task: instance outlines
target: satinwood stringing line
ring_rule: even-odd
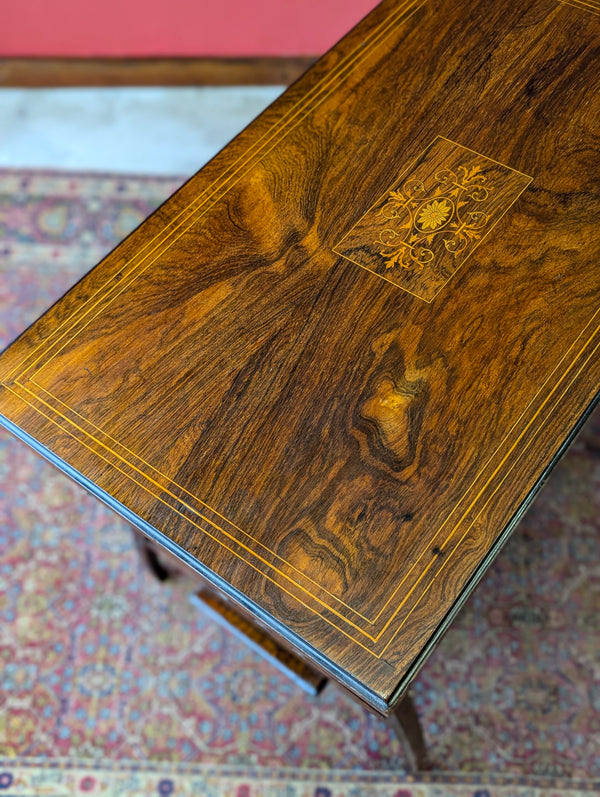
[[[535,429],[531,439],[523,448],[515,460],[512,466],[506,473],[477,516],[456,543],[454,547],[444,559],[443,563],[439,570],[419,596],[410,610],[394,632],[377,657],[383,656],[410,616],[417,608],[442,571],[446,566],[448,562],[458,549],[472,526],[484,511],[487,505],[506,480],[524,454],[536,438],[539,432],[548,421],[545,420]],[[582,372],[586,370],[589,362],[593,360],[595,354],[600,348],[600,343],[598,343],[581,366],[555,402],[547,416],[552,417],[552,412],[560,403]]]
[[[583,0],[558,0],[563,5],[568,5],[578,9],[583,10],[596,15],[600,15],[600,3],[594,2],[594,0],[587,0],[587,2],[583,2]]]
[[[132,279],[118,291],[111,301],[118,296],[186,232],[209,208],[199,215],[198,211],[208,203],[219,191],[226,189],[214,202],[218,201],[299,124],[323,102],[327,99],[340,84],[394,32],[394,25],[402,17],[403,25],[425,4],[426,0],[408,0],[386,18],[356,47],[334,67],[308,92],[304,95],[232,164],[242,163],[229,177],[223,177],[231,170],[231,166],[216,179],[144,247],[142,251],[155,240],[162,239],[154,248],[137,263],[137,254],[119,271],[135,272],[163,243],[167,244],[145,268],[135,273]],[[65,324],[73,320],[71,327],[62,335],[67,334],[106,296],[101,296],[88,311],[82,314],[82,310],[102,291],[106,290],[108,296],[115,288],[113,275],[91,295],[89,300],[81,305],[61,324],[54,330],[47,340],[40,344],[9,372],[7,379],[16,371],[46,343],[46,352],[54,345],[51,341]],[[262,154],[259,159],[233,182],[233,178],[249,164],[253,157],[260,152],[280,134],[279,139]],[[179,224],[169,231],[174,222],[193,207],[193,209]],[[190,223],[172,241],[167,240],[191,219]],[[29,370],[44,356],[44,352],[25,369]],[[282,121],[295,110],[289,121]],[[305,115],[291,124],[303,111]],[[318,100],[319,95],[326,91],[325,95]],[[267,139],[264,143],[258,146],[263,139]]]
[[[539,426],[535,430],[531,440],[525,445],[512,467],[508,470],[500,483],[494,492],[490,496],[484,506],[473,520],[469,527],[446,558],[436,577],[431,580],[423,592],[418,597],[411,609],[400,625],[394,632],[391,637],[386,643],[383,649],[376,653],[353,637],[349,633],[332,621],[315,610],[268,575],[251,563],[243,558],[234,550],[223,543],[181,512],[166,502],[160,496],[155,494],[142,484],[136,482],[131,476],[127,474],[119,468],[117,468],[94,449],[79,439],[71,432],[60,425],[54,419],[42,412],[39,408],[32,404],[13,390],[9,385],[7,389],[45,418],[86,448],[92,453],[102,459],[125,476],[138,484],[139,487],[150,494],[157,500],[164,504],[182,517],[186,522],[190,522],[200,531],[212,538],[215,542],[228,550],[235,556],[255,570],[265,578],[273,583],[280,589],[334,628],[363,649],[376,659],[380,659],[384,654],[412,613],[413,613],[427,593],[440,573],[444,568],[452,555],[456,552],[462,541],[472,526],[477,520],[495,493],[510,474],[523,454],[532,443],[541,429],[547,421],[542,421]],[[560,395],[554,403],[551,409],[554,410],[582,372],[586,369],[588,363],[593,357],[596,351],[600,346],[600,342],[592,351]],[[337,615],[352,627],[353,624],[349,622],[343,616]],[[321,604],[335,615],[338,614],[323,604]],[[233,540],[236,544],[241,546],[238,540]],[[276,570],[272,566],[266,563],[272,570]],[[380,635],[373,641],[379,641]],[[32,394],[39,401],[39,397]],[[364,636],[369,636],[363,632]],[[357,628],[355,629],[361,631],[361,629]],[[69,422],[72,427],[74,425]]]
[[[476,482],[479,477],[510,435],[527,410],[532,404],[548,381],[571,350],[582,335],[585,330],[600,311],[600,308],[590,320],[582,332],[578,336],[576,340],[567,351],[555,367],[550,375],[546,379],[543,384],[515,422],[508,433],[500,444],[489,458],[483,468],[475,478],[470,486],[441,525],[432,540],[428,542],[427,546],[423,553],[419,556],[406,575],[396,587],[394,591],[374,620],[368,620],[371,624],[377,620],[385,608],[390,602],[405,582],[418,563],[423,557],[432,544],[434,544],[442,530],[454,512],[467,495],[469,490]],[[552,395],[564,380],[564,379],[574,365],[577,359],[585,349],[596,334],[600,328],[597,327],[583,345],[564,372],[552,390],[548,394],[544,400],[540,405],[533,416],[521,432],[516,441],[505,455],[500,463],[489,477],[484,485],[480,488],[479,492],[471,502],[470,506],[464,511],[462,516],[459,521],[455,524],[452,530],[442,545],[442,549],[456,532],[458,528],[484,492],[487,487],[506,461],[520,440],[530,428],[532,424]],[[332,607],[326,604],[320,599],[293,580],[286,574],[278,570],[273,564],[266,561],[258,554],[250,549],[233,536],[229,534],[224,530],[220,530],[239,545],[260,560],[264,562],[273,570],[279,573],[290,582],[295,584],[296,587],[304,592],[322,605],[327,607],[330,611],[338,616],[350,625],[374,641],[378,641],[387,628],[418,585],[422,580],[431,566],[432,566],[433,560],[426,566],[401,603],[395,607],[394,611],[380,632],[374,638],[347,618],[342,615]],[[89,438],[104,448],[130,467],[137,471],[151,482],[165,490],[164,486],[160,485],[152,480],[149,476],[141,471],[114,451],[100,441],[95,439],[91,435],[68,418],[49,405],[33,392],[20,383],[19,386],[43,403],[65,421]],[[178,497],[173,495],[172,497],[189,510],[198,515],[198,511],[188,505]],[[255,542],[259,542],[250,535],[244,532],[248,538]],[[175,486],[181,487],[167,477],[163,476]],[[213,527],[219,528],[216,524],[212,523]],[[137,484],[139,484],[135,479],[131,479]],[[194,495],[195,500],[199,500]],[[266,546],[261,546],[268,550]],[[206,503],[207,508],[211,509]],[[50,394],[54,399],[55,397]],[[431,583],[436,579],[434,578]],[[100,429],[98,431],[103,432]]]

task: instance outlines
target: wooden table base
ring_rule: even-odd
[[[196,596],[196,603],[201,602],[207,605],[212,616],[222,624],[226,623],[235,635],[246,639],[252,647],[298,682],[312,694],[318,694],[327,681],[321,674],[314,671],[301,659],[268,637],[263,630],[251,624],[248,618],[236,614],[234,607],[228,603],[225,607],[208,599],[200,591]],[[406,768],[410,771],[428,770],[433,767],[427,751],[419,718],[411,697],[408,693],[387,720],[401,743],[406,762]],[[158,580],[165,581],[180,572],[166,559],[152,542],[134,530],[134,541],[144,563]]]

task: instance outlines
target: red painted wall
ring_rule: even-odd
[[[330,47],[354,24],[376,4],[375,0],[241,0],[0,0],[0,56],[235,56],[320,54]]]

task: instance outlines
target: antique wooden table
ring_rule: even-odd
[[[386,0],[2,354],[0,361],[2,423],[197,573],[275,637],[383,716],[394,712],[416,673],[517,522],[535,493],[597,399],[600,382],[600,0]]]

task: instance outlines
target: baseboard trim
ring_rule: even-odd
[[[13,87],[138,86],[206,86],[229,85],[289,85],[313,64],[317,56],[299,56],[295,57],[265,57],[223,58],[213,57],[189,58],[0,58],[0,87]]]

